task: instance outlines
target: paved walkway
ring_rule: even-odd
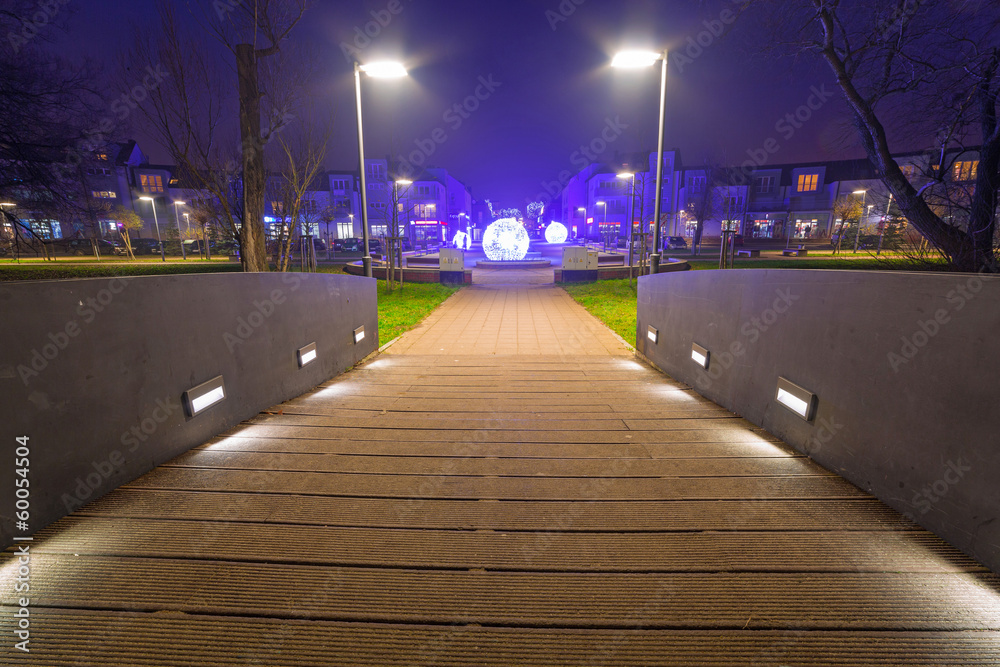
[[[500,290],[468,289],[446,302],[433,319],[370,362],[162,466],[42,532],[32,547],[32,653],[11,658],[12,633],[4,633],[4,665],[260,665],[270,667],[330,665],[996,665],[1000,660],[1000,580],[842,479],[810,462],[767,433],[636,361],[618,341],[555,288],[521,287]],[[1,569],[3,586],[12,586],[11,563]]]

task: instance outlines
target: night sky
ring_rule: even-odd
[[[675,56],[669,72],[666,145],[680,149],[684,164],[699,165],[707,160],[738,165],[772,136],[783,146],[770,164],[860,156],[847,126],[839,93],[789,138],[775,124],[806,101],[814,87],[835,92],[829,71],[814,61],[795,63],[758,55],[759,34],[741,18],[731,34],[721,39],[710,38],[708,28],[728,3],[704,4],[681,0],[563,0],[560,12],[560,0],[484,2],[464,0],[398,0],[401,12],[389,13],[390,0],[343,2],[321,0],[292,35],[314,52],[324,69],[313,93],[318,107],[334,115],[335,137],[327,166],[332,169],[356,169],[356,143],[352,70],[340,45],[361,45],[361,60],[400,59],[411,69],[409,80],[365,81],[366,152],[369,157],[421,155],[433,151],[423,165],[445,167],[470,186],[478,199],[491,198],[505,205],[521,206],[565,171],[577,171],[573,153],[599,136],[609,122],[628,126],[599,158],[614,163],[617,152],[655,150],[659,92],[659,70],[618,71],[607,67],[612,55],[622,48],[670,49]],[[113,70],[118,53],[133,41],[131,25],[156,25],[153,0],[91,0],[84,9],[68,9],[70,30],[62,49],[68,54],[87,56]],[[137,124],[131,132],[156,162],[171,161]],[[369,43],[355,40],[358,28],[376,32],[373,11],[391,19]],[[483,98],[474,112],[453,110],[478,90]],[[699,37],[706,48],[691,46]],[[431,144],[435,135],[445,143]]]

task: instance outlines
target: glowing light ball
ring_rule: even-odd
[[[529,247],[530,239],[522,224],[514,218],[504,218],[496,221],[489,225],[485,231],[483,238],[483,249],[489,260],[494,261],[521,261],[526,255]]]
[[[545,229],[545,238],[548,243],[557,244],[566,242],[568,235],[568,229],[562,224],[557,222],[553,222]]]
[[[471,249],[471,239],[467,233],[459,231],[455,235],[452,242],[455,248],[460,249],[467,250]]]

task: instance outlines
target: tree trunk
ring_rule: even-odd
[[[265,187],[264,158],[262,148],[260,110],[260,96],[256,55],[254,46],[250,44],[238,44],[236,48],[240,102],[240,124],[243,170],[243,194],[244,214],[240,233],[241,259],[243,270],[249,272],[263,272],[268,270],[263,222]]]

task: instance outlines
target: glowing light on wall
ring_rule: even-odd
[[[471,249],[471,239],[466,232],[458,231],[455,235],[452,242],[455,248],[468,250]]]
[[[529,246],[530,240],[526,231],[521,223],[513,218],[504,218],[491,223],[485,231],[483,238],[483,249],[488,258],[493,261],[520,261],[526,256]]]
[[[552,222],[545,230],[545,238],[548,243],[557,244],[566,242],[568,235],[568,229],[560,223],[556,222]]]

